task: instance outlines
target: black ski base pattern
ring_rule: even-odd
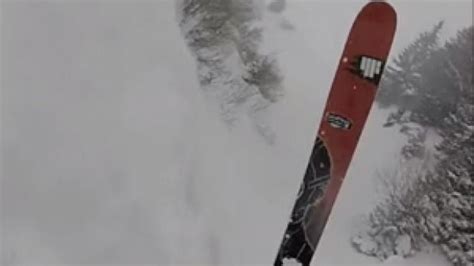
[[[323,197],[325,189],[329,181],[331,164],[328,152],[322,140],[318,137],[315,142],[309,162],[305,173],[303,182],[298,192],[297,199],[292,211],[290,221],[288,225],[274,265],[277,266],[282,266],[285,259],[295,259],[304,266],[309,266],[310,261],[314,252],[315,244],[311,242],[311,237],[306,230],[312,212],[313,206],[318,204]]]

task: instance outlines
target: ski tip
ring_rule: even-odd
[[[384,0],[370,0],[369,3],[366,4],[363,9],[370,8],[375,8],[385,10],[389,10],[393,13],[396,13],[394,8],[393,7],[388,1]]]
[[[384,21],[387,22],[392,23],[396,25],[397,16],[396,12],[394,8],[391,4],[386,1],[382,0],[372,0],[364,6],[359,13],[359,16],[365,16],[370,17],[379,21],[380,22]]]

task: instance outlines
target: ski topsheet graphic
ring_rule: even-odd
[[[348,168],[373,102],[376,92],[394,36],[396,25],[396,13],[390,5],[384,2],[371,2],[364,6],[357,16],[353,24],[344,48],[328,98],[312,153],[285,232],[274,265],[281,266],[285,260],[296,261],[305,266],[309,264],[319,241],[337,195]]]

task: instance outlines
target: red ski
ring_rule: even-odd
[[[376,92],[394,36],[396,25],[396,13],[390,5],[384,2],[370,2],[361,9],[352,26],[331,88],[315,143],[304,178],[298,193],[297,198],[274,265],[278,266],[283,265],[284,260],[295,260],[304,265],[309,265],[329,216],[337,195],[347,171],[357,144],[375,97]]]

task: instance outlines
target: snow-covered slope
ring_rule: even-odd
[[[187,49],[176,24],[173,1],[135,2],[4,2],[2,6],[2,138],[1,247],[2,265],[52,265],[103,264],[142,265],[268,265],[275,256],[291,206],[304,171],[324,102],[347,31],[362,1],[346,3],[299,1],[289,5],[285,16],[295,27],[294,31],[276,30],[268,17],[267,48],[279,52],[279,61],[285,75],[286,97],[269,110],[269,124],[278,132],[275,146],[268,146],[245,121],[231,131],[221,123],[216,111],[203,99],[197,84],[194,61]],[[355,253],[349,246],[349,235],[360,226],[360,215],[369,210],[375,198],[373,192],[373,171],[378,167],[391,166],[402,137],[380,125],[384,118],[383,111],[374,110],[320,247],[315,265],[375,265],[379,262]],[[400,21],[398,48],[417,32],[430,26],[438,18],[422,19],[400,1]],[[468,21],[466,3],[460,5],[434,5],[437,16],[445,16],[448,25],[462,25]]]

